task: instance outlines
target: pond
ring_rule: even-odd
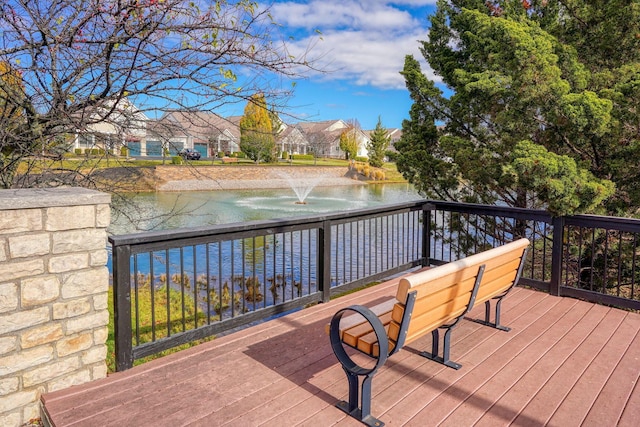
[[[305,199],[305,204],[295,203],[299,200],[292,189],[173,192],[138,193],[130,199],[113,200],[112,223],[108,230],[112,234],[133,233],[148,230],[158,230],[213,225],[327,213],[358,209],[421,199],[411,184],[369,184],[326,187],[315,187]]]

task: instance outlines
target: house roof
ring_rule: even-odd
[[[154,130],[159,133],[169,133],[174,136],[190,136],[195,139],[204,140],[214,139],[221,135],[230,136],[238,140],[240,140],[239,117],[234,117],[224,118],[214,113],[201,111],[193,111],[178,110],[168,112],[154,124]]]

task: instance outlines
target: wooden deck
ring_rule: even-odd
[[[464,319],[453,333],[451,358],[464,365],[458,372],[416,355],[416,349],[430,349],[430,337],[416,342],[390,359],[374,378],[372,413],[390,426],[543,426],[635,426],[640,418],[640,315],[576,300],[519,288],[505,299],[503,306],[503,323],[512,327],[512,332],[501,332]],[[333,406],[338,400],[348,398],[346,377],[331,349],[323,328],[337,309],[355,303],[375,304],[393,293],[394,280],[372,288],[255,326],[92,383],[44,395],[42,399],[48,415],[55,426],[291,426],[356,426],[361,425]],[[483,316],[483,307],[475,307],[469,317]]]

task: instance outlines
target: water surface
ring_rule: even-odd
[[[421,198],[410,184],[370,184],[314,188],[305,200],[307,204],[297,204],[298,199],[292,189],[174,192],[139,193],[130,201],[122,201],[114,200],[112,222],[108,232],[114,234],[132,233],[147,230],[158,230],[222,224],[336,212],[416,200]]]

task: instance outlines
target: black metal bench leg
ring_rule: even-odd
[[[352,306],[338,311],[332,318],[330,328],[330,341],[333,350],[347,376],[349,388],[349,402],[341,401],[337,403],[336,407],[370,427],[382,427],[385,423],[371,415],[371,392],[373,376],[381,366],[383,366],[389,355],[389,344],[383,324],[372,311],[362,306]],[[339,331],[339,322],[345,311],[355,311],[361,314],[371,325],[376,335],[379,350],[379,354],[376,358],[376,365],[372,368],[365,368],[358,365],[352,360],[346,352],[341,341]],[[361,386],[359,383],[360,377],[363,377]]]
[[[442,363],[446,366],[450,367],[457,370],[463,366],[461,364],[454,362],[450,360],[450,337],[453,326],[446,329],[444,337],[443,350],[443,354]]]
[[[364,424],[371,427],[383,427],[385,423],[371,415],[371,390],[373,374],[365,375],[362,381],[360,394],[358,389],[359,383],[359,376],[344,369],[347,375],[349,386],[349,402],[341,401],[336,404],[337,407],[346,413],[362,422]]]
[[[485,320],[475,319],[472,321],[479,323],[483,325],[492,327],[496,329],[508,332],[511,328],[500,324],[501,310],[501,303],[505,295],[493,299],[497,300],[495,308],[495,323],[491,321],[491,300],[485,301]]]
[[[454,324],[447,327],[443,339],[443,356],[439,357],[439,329],[432,330],[432,352],[420,352],[419,354],[422,356],[457,370],[461,368],[462,365],[450,360],[450,337],[452,329],[457,324],[457,320]]]
[[[500,297],[496,303],[495,318],[495,323],[494,327],[497,329],[507,332],[511,330],[511,328],[506,326],[501,325],[500,322],[501,307],[502,297]]]

